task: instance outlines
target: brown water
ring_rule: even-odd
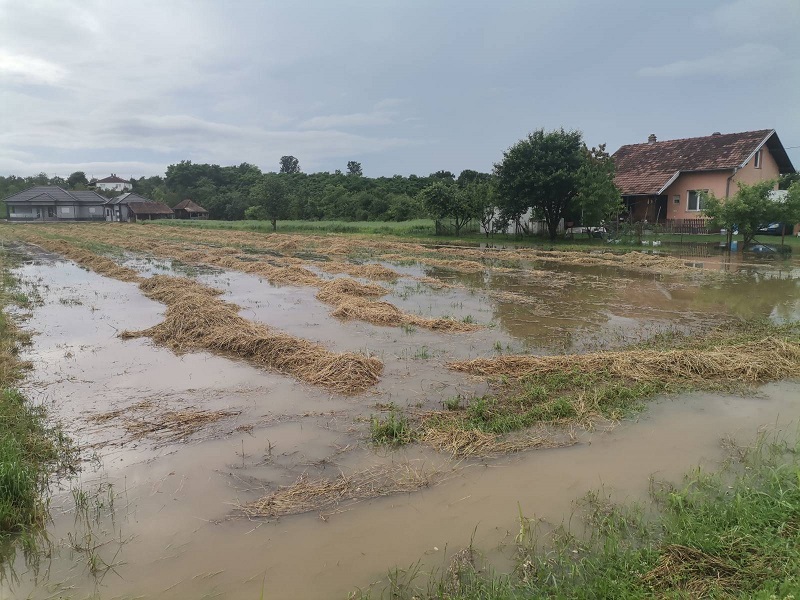
[[[377,404],[435,407],[452,394],[481,392],[483,386],[443,368],[450,358],[495,354],[495,347],[543,351],[554,346],[577,349],[645,337],[663,329],[698,327],[729,316],[798,318],[800,311],[797,264],[742,266],[734,277],[692,281],[578,268],[552,268],[552,277],[513,275],[466,275],[412,265],[406,273],[439,277],[464,287],[437,291],[406,278],[391,286],[389,300],[420,315],[466,317],[492,326],[472,334],[443,335],[424,330],[407,331],[333,319],[308,288],[276,287],[248,274],[210,271],[197,275],[201,281],[226,290],[225,298],[242,306],[242,315],[340,350],[364,350],[378,355],[387,365],[382,381],[374,390],[358,397],[345,398],[227,358],[201,353],[179,356],[144,339],[123,341],[116,336],[120,330],[145,328],[160,321],[164,306],[142,296],[135,285],[105,279],[69,263],[45,258],[17,269],[25,284],[43,297],[25,325],[37,334],[27,356],[36,366],[26,386],[30,397],[44,403],[83,447],[87,461],[78,479],[63,482],[53,498],[52,558],[42,564],[37,577],[18,559],[19,583],[0,586],[0,597],[199,598],[258,598],[301,598],[345,597],[355,586],[366,587],[395,565],[405,567],[421,559],[426,567],[442,566],[447,556],[470,542],[489,553],[515,537],[519,504],[524,514],[557,523],[571,514],[573,500],[600,486],[619,499],[644,498],[650,474],[673,479],[699,462],[712,466],[724,456],[719,441],[726,433],[748,442],[762,426],[791,428],[800,418],[800,383],[772,384],[749,396],[695,394],[659,400],[640,416],[609,431],[582,434],[574,447],[525,453],[501,459],[458,463],[417,446],[389,454],[365,444],[368,426],[364,418],[379,411]],[[350,504],[321,518],[315,513],[265,521],[241,518],[236,507],[295,480],[301,473],[328,477],[390,460],[442,472],[441,482],[422,491]],[[90,417],[115,409],[127,409],[144,400],[169,409],[227,410],[236,413],[175,444],[151,437],[133,440],[116,419],[97,424]],[[72,489],[83,489],[99,503],[111,484],[115,508],[100,508],[88,527],[77,524]],[[513,291],[536,299],[534,306],[498,301],[491,291]],[[144,272],[163,272],[166,263],[133,261]],[[75,537],[93,551],[75,550]]]

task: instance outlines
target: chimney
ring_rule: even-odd
[[[648,137],[648,142],[649,144],[653,144],[656,143],[657,140],[656,135],[651,133]]]

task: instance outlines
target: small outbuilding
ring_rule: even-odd
[[[172,208],[175,214],[175,218],[182,219],[190,219],[194,220],[199,219],[209,219],[209,212],[205,209],[191,200],[192,199],[185,199]]]
[[[157,202],[136,202],[128,205],[129,221],[132,222],[148,220],[171,219],[175,217],[173,210],[163,203]]]

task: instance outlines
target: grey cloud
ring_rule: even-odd
[[[783,52],[774,46],[770,45],[749,43],[699,58],[686,60],[681,60],[655,67],[645,67],[637,71],[639,75],[647,77],[725,76],[730,77],[739,77],[754,73],[759,73],[772,70],[778,67],[778,63],[784,58]]]

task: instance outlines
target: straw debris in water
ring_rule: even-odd
[[[121,333],[122,338],[148,337],[178,352],[204,350],[231,355],[246,359],[253,363],[292,375],[306,382],[327,387],[344,394],[359,393],[376,384],[383,369],[383,363],[378,359],[351,352],[338,354],[329,351],[319,344],[274,331],[263,325],[251,322],[237,315],[237,307],[216,297],[221,292],[188,279],[163,275],[157,275],[145,280],[132,269],[118,266],[111,260],[73,246],[67,242],[36,238],[36,244],[61,254],[104,275],[126,281],[140,282],[140,288],[145,295],[167,305],[165,321],[144,331]]]
[[[273,331],[264,325],[251,322],[239,316],[235,306],[214,297],[214,293],[203,286],[197,288],[186,284],[184,279],[165,276],[155,276],[161,279],[152,285],[156,296],[168,305],[164,321],[146,330],[135,332],[126,331],[121,334],[124,338],[149,337],[177,352],[204,350],[241,357],[255,364],[290,374],[306,382],[327,387],[346,394],[358,393],[377,383],[384,364],[376,358],[350,352],[339,354],[333,353],[318,344],[283,333]]]
[[[457,458],[482,458],[524,451],[535,448],[553,448],[574,445],[574,438],[558,441],[552,435],[528,433],[524,435],[510,436],[500,436],[488,433],[475,429],[461,429],[457,428],[445,429],[426,427],[419,440],[438,451],[446,452]]]
[[[636,381],[673,380],[703,381],[708,379],[735,381],[750,383],[800,376],[800,344],[774,337],[767,337],[761,340],[707,349],[659,350],[638,350],[550,356],[506,356],[452,362],[447,365],[453,370],[481,376],[497,376],[501,375],[517,377],[578,370],[582,372],[604,372],[620,378]]]
[[[412,492],[431,485],[434,474],[408,464],[389,464],[376,466],[347,475],[342,473],[334,479],[310,479],[307,474],[303,474],[291,485],[282,488],[260,499],[243,506],[242,511],[250,517],[275,517],[331,509],[342,503],[375,498],[401,493]]]

